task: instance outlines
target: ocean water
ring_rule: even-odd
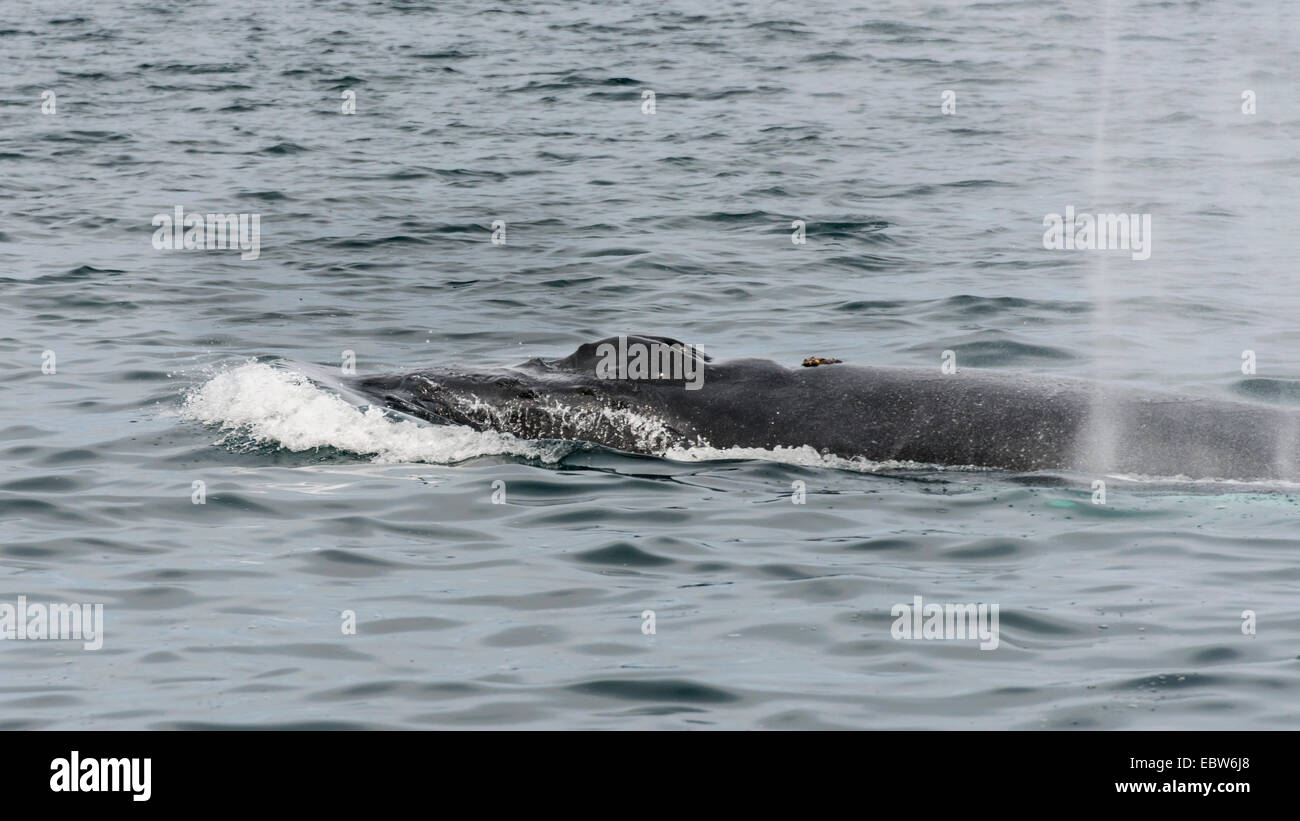
[[[961,366],[1067,376],[1215,397],[1300,406],[1300,295],[1295,218],[1300,202],[1300,6],[1269,2],[695,2],[316,2],[189,4],[6,0],[0,21],[0,601],[102,603],[103,648],[67,641],[0,641],[0,728],[221,728],[1295,728],[1300,725],[1300,486],[1108,475],[1106,504],[1093,504],[1093,477],[840,462],[810,452],[688,451],[653,457],[413,423],[360,405],[306,374],[337,371],[349,351],[360,374],[450,363],[502,366],[619,332],[673,335],[720,357],[763,356],[793,365],[806,356],[932,369],[950,349]],[[1151,215],[1151,255],[1044,249],[1043,217],[1066,211]],[[1000,644],[892,638],[892,608],[923,601],[999,605]],[[153,218],[174,210],[257,215],[260,252],[155,250]]]

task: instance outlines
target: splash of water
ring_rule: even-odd
[[[190,392],[183,401],[182,417],[219,427],[230,435],[254,443],[280,447],[294,452],[326,447],[374,457],[375,462],[421,462],[448,464],[486,455],[510,455],[556,462],[565,454],[565,447],[521,440],[511,435],[459,426],[431,425],[391,417],[389,413],[378,407],[359,408],[317,386],[301,374],[263,363],[250,362],[223,371]]]

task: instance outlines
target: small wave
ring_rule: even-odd
[[[278,155],[297,154],[310,150],[293,142],[284,141],[262,149],[251,151],[245,153],[257,153]]]
[[[486,455],[510,455],[556,462],[567,452],[563,446],[521,440],[508,434],[476,431],[469,427],[432,425],[392,417],[379,407],[360,408],[313,384],[306,376],[264,363],[249,362],[218,374],[186,395],[181,411],[182,417],[214,426],[254,443],[270,445],[296,452],[320,448],[330,448],[373,457],[376,463],[417,462],[448,464]]]

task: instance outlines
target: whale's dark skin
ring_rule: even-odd
[[[689,390],[682,379],[606,379],[597,376],[598,345],[619,343],[614,337],[583,345],[564,359],[534,359],[510,368],[474,370],[450,367],[350,379],[349,384],[365,396],[423,419],[511,433],[522,438],[582,440],[622,450],[658,454],[675,447],[765,448],[808,446],[832,456],[1025,471],[1058,470],[1199,478],[1268,479],[1297,477],[1300,451],[1300,413],[1254,404],[1131,391],[1087,382],[966,369],[955,372],[835,364],[788,368],[766,359],[713,360],[696,353],[705,376],[699,390]],[[628,342],[682,344],[663,337],[629,337]]]

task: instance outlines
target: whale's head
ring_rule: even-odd
[[[356,378],[351,386],[390,407],[439,424],[465,425],[480,430],[496,430],[529,439],[568,439],[589,441],[622,449],[655,451],[694,440],[687,419],[668,410],[678,403],[664,401],[666,393],[691,392],[703,384],[708,357],[692,347],[667,337],[621,336],[583,344],[569,356],[557,359],[535,358],[512,367],[469,370],[453,366],[424,369],[412,373]]]

